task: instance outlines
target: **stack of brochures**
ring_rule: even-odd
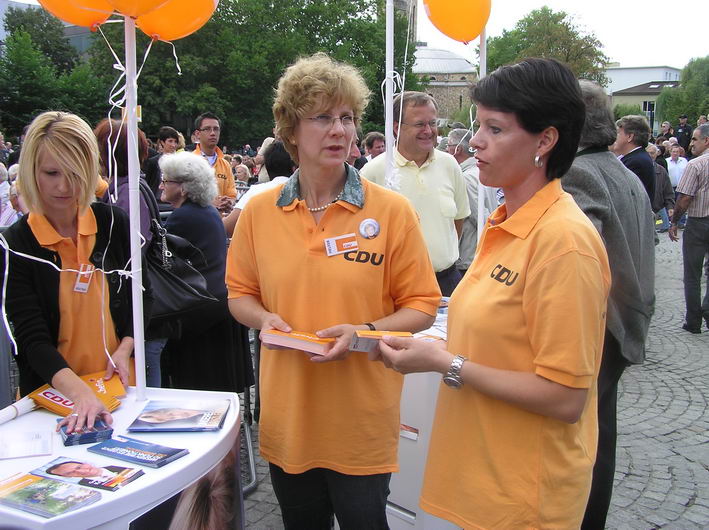
[[[189,453],[188,449],[175,448],[123,436],[116,436],[115,438],[103,442],[97,445],[88,448],[88,451],[109,457],[137,464],[154,468],[159,468]]]
[[[101,420],[97,418],[92,429],[85,428],[84,430],[75,431],[71,433],[67,433],[67,426],[63,425],[60,429],[60,433],[64,442],[64,446],[69,446],[99,442],[110,439],[113,433],[113,428]],[[59,419],[56,421],[59,422],[63,420]]]

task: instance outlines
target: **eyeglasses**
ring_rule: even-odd
[[[163,184],[172,183],[179,183],[178,181],[174,180],[167,179],[163,177],[161,177],[161,181]]]
[[[408,123],[402,122],[402,124],[421,130],[425,128],[427,126],[431,128],[431,129],[435,129],[437,126],[437,120],[430,120],[432,121],[424,122]]]
[[[346,115],[338,117],[334,117],[324,114],[313,117],[304,118],[316,124],[319,128],[324,129],[330,129],[334,125],[337,120],[339,120],[344,128],[351,128],[355,126],[355,117],[351,115]]]
[[[213,132],[217,133],[220,132],[220,127],[216,126],[217,127],[204,127],[198,130],[202,132]]]

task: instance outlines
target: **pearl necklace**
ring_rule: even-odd
[[[327,209],[330,205],[335,203],[340,200],[341,200],[344,194],[344,187],[343,189],[331,202],[319,207],[307,207],[308,211],[315,213],[323,211]]]

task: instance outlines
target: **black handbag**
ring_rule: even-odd
[[[208,291],[205,277],[194,267],[204,265],[206,261],[201,251],[184,238],[168,233],[160,223],[157,202],[146,182],[140,180],[141,195],[145,198],[151,217],[151,229],[153,236],[146,253],[146,267],[154,297],[150,327],[153,328],[165,323],[173,323],[175,319],[184,318],[206,306],[219,301]]]

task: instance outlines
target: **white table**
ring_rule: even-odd
[[[419,505],[419,498],[422,486],[432,426],[441,379],[441,374],[428,372],[405,375],[401,398],[400,413],[401,423],[418,431],[416,436],[404,432],[399,440],[399,472],[392,474],[387,509],[387,518],[391,530],[415,530],[424,529],[423,512]],[[415,336],[431,335],[445,339],[447,334],[447,311],[439,313],[433,327]]]
[[[21,472],[28,472],[60,456],[84,459],[99,465],[121,465],[143,469],[145,474],[126,486],[114,492],[101,490],[102,498],[96,503],[68,513],[48,519],[0,505],[0,528],[59,529],[126,529],[131,521],[181,491],[211,470],[234,447],[240,428],[240,402],[236,393],[195,391],[171,389],[147,389],[147,398],[169,400],[204,399],[230,399],[231,405],[222,429],[212,432],[127,433],[127,428],[143,408],[146,402],[137,402],[135,388],[130,388],[120,407],[113,412],[114,424],[114,435],[127,435],[131,437],[173,447],[188,448],[189,454],[158,469],[141,466],[91,453],[86,450],[91,444],[65,447],[59,434],[53,434],[53,454],[0,461],[0,479]],[[43,409],[39,409],[0,426],[0,432],[36,431],[44,428],[54,431],[57,416]]]

